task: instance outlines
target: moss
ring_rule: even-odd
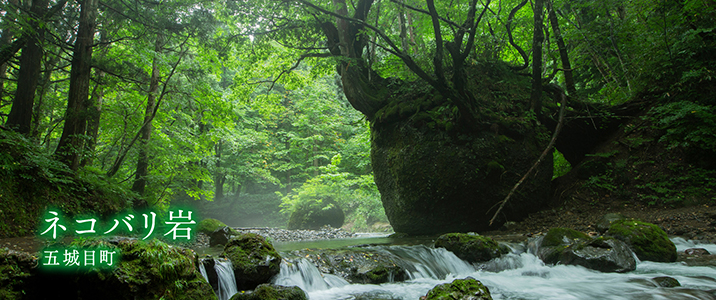
[[[261,236],[256,234],[246,233],[230,240],[225,246],[221,256],[225,257],[231,260],[234,272],[237,282],[237,288],[246,290],[254,288],[260,284],[269,282],[270,278],[279,273],[281,257],[275,249]]]
[[[491,238],[475,234],[457,233],[449,233],[440,236],[435,242],[434,246],[443,248],[454,253],[458,257],[471,263],[488,261],[498,257],[508,252],[503,248],[501,248],[497,242]]]
[[[198,223],[197,228],[198,231],[205,234],[209,235],[215,231],[220,228],[227,227],[227,225],[217,219],[207,218]],[[234,234],[239,234],[237,230],[231,229],[233,235]]]
[[[31,276],[31,269],[36,263],[36,259],[27,253],[10,250],[6,248],[0,248],[0,299],[6,299],[10,300],[15,299],[24,299],[25,291],[28,287],[28,282]]]
[[[424,299],[427,300],[443,300],[466,299],[481,300],[492,299],[488,288],[479,281],[473,278],[469,277],[464,279],[457,279],[450,283],[442,284],[435,287],[428,292]]]
[[[565,238],[571,241],[578,240],[589,240],[591,239],[588,235],[578,231],[572,229],[566,228],[551,228],[548,232],[544,237],[541,246],[544,247],[558,246],[562,245],[569,244],[564,242]]]
[[[627,243],[640,260],[644,260],[662,262],[672,262],[676,261],[677,257],[676,247],[663,230],[654,224],[633,220],[619,220],[612,223],[605,235],[612,236]]]
[[[230,300],[308,300],[305,292],[296,286],[289,287],[276,285],[262,284],[252,291],[242,291],[234,295]]]

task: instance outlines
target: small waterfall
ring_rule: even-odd
[[[474,272],[475,268],[470,264],[457,257],[451,252],[443,248],[431,248],[422,245],[418,246],[396,246],[380,248],[380,251],[386,251],[395,255],[402,259],[408,272],[409,277],[412,279],[426,278],[435,279],[443,279],[450,274],[456,275],[461,274],[468,274]]]
[[[203,262],[199,264],[199,270],[202,275],[212,286],[219,300],[227,300],[237,293],[237,287],[232,265],[230,260],[223,258],[218,259],[208,258],[212,260],[213,263],[209,263],[209,265],[213,265],[214,270],[213,271],[216,275],[216,282],[212,282],[214,278],[211,278]]]
[[[309,292],[329,289],[332,287],[338,287],[350,284],[340,277],[330,274],[323,274],[309,261],[305,259],[298,259],[298,260],[291,262],[284,260],[281,264],[281,268],[280,272],[272,281],[274,284],[288,286],[299,286],[303,291]]]

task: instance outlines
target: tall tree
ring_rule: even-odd
[[[25,28],[23,36],[27,41],[23,47],[20,62],[20,68],[17,87],[12,107],[5,125],[14,129],[18,132],[29,135],[31,128],[33,105],[41,70],[43,49],[41,45],[45,31],[45,25],[43,21],[49,2],[48,0],[37,0],[32,2],[30,13],[31,20],[29,23],[30,28]]]
[[[99,0],[84,0],[81,4],[79,26],[72,59],[72,67],[70,77],[70,85],[68,93],[68,101],[63,132],[57,147],[56,153],[64,163],[68,165],[72,170],[76,170],[80,167],[81,151],[84,147],[85,135],[87,127],[88,110],[96,110],[96,105],[90,102],[89,96],[92,56],[96,26],[97,11]]]

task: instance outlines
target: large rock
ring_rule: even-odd
[[[636,269],[636,262],[629,247],[622,241],[611,238],[603,238],[591,239],[588,235],[574,230],[563,228],[553,228],[541,240],[538,245],[537,256],[547,264],[554,264],[577,265],[587,268],[603,272],[628,272]]]
[[[454,253],[459,258],[472,263],[485,262],[501,256],[509,252],[509,250],[505,248],[501,248],[496,241],[491,238],[472,233],[450,233],[439,236],[434,245],[436,248],[441,247]]]
[[[207,235],[209,235],[220,228],[227,227],[227,225],[217,219],[207,218],[208,219],[204,219],[198,223],[196,228],[198,232],[203,233]]]
[[[210,246],[212,247],[218,245],[225,245],[230,239],[232,235],[232,231],[230,227],[225,226],[217,229],[209,235],[210,241]]]
[[[340,228],[343,224],[345,220],[345,216],[343,211],[337,202],[329,198],[322,199],[310,199],[299,204],[294,212],[291,214],[287,228],[290,229],[308,229],[317,230],[326,225],[336,228]]]
[[[334,249],[314,250],[308,249],[294,252],[293,254],[299,257],[307,259],[316,266],[322,273],[335,275],[341,277],[351,283],[376,284],[407,280],[409,277],[406,271],[406,266],[402,263],[401,259],[391,253],[358,248],[351,249]]]
[[[452,282],[439,285],[430,290],[427,295],[421,298],[421,300],[492,300],[489,289],[479,281],[471,277],[463,279],[457,279]]]
[[[37,263],[37,259],[28,253],[0,248],[0,299],[5,299],[9,300],[18,299],[23,299],[25,295],[25,290],[28,290],[30,280],[34,267]]]
[[[552,173],[552,156],[548,155],[531,176],[520,187],[519,192],[513,195],[492,226],[488,225],[498,203],[503,200],[511,188],[534,163],[546,145],[546,140],[538,137],[549,137],[545,128],[529,123],[495,121],[477,130],[468,130],[453,123],[448,116],[443,119],[443,111],[449,111],[449,106],[422,106],[405,104],[411,102],[420,103],[425,99],[410,99],[381,110],[371,126],[371,156],[375,182],[380,192],[387,217],[396,232],[414,235],[422,235],[451,232],[480,232],[499,228],[506,221],[520,221],[530,213],[541,210],[549,197]],[[395,120],[382,115],[398,114],[402,117]],[[431,95],[421,97],[440,97]]]
[[[261,284],[252,291],[240,291],[229,299],[232,300],[308,300],[305,292],[295,285],[291,287],[269,284]]]
[[[281,257],[271,244],[266,241],[265,238],[256,234],[246,233],[231,239],[225,246],[221,256],[225,257],[231,260],[237,284],[238,290],[248,290],[256,288],[259,284],[268,283],[271,278],[280,272],[280,267]]]
[[[676,261],[677,257],[676,247],[663,230],[654,224],[633,220],[620,220],[612,223],[605,235],[612,236],[627,243],[640,260],[644,260],[660,262],[672,262]]]

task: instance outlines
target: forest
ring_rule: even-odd
[[[0,10],[0,214],[0,236],[32,235],[46,206],[60,207],[67,214],[99,213],[106,216],[121,210],[153,208],[163,211],[174,205],[193,205],[201,216],[220,219],[232,226],[285,227],[292,212],[318,203],[320,211],[337,204],[345,214],[345,228],[352,231],[373,231],[391,224],[396,232],[415,233],[494,229],[491,218],[501,224],[562,203],[553,190],[584,196],[592,205],[605,197],[632,199],[651,208],[716,204],[716,3],[711,0],[425,0],[258,0],[254,1],[150,0],[2,0]],[[461,211],[465,218],[451,216]]]

